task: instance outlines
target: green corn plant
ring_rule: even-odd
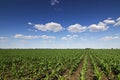
[[[98,80],[101,80],[102,74],[102,72],[99,72],[99,70],[97,66],[95,64],[94,66],[94,72],[96,77],[97,75]]]
[[[59,74],[58,79],[59,80],[65,80],[67,79],[63,76],[60,76]]]
[[[101,73],[103,72],[100,72],[98,67],[95,62],[91,54],[90,57],[91,58],[94,69],[94,73],[96,78],[98,79],[96,80],[101,80],[103,74]]]
[[[118,80],[120,80],[120,74],[118,75],[117,76]]]
[[[87,54],[84,59],[84,61],[82,69],[80,73],[80,80],[85,80],[86,79],[85,76],[87,69]]]

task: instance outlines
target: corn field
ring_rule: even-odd
[[[0,80],[120,80],[120,50],[118,49],[0,49]]]

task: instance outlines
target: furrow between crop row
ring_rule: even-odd
[[[93,80],[94,73],[93,70],[93,65],[91,61],[89,54],[88,57],[87,62],[88,62],[87,66],[86,79],[87,80]]]

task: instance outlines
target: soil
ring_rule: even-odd
[[[88,61],[87,67],[86,80],[94,80],[93,75],[94,77],[93,66],[90,58],[88,58],[87,63]]]
[[[88,55],[88,61],[86,62],[88,62],[87,66],[86,79],[87,80],[96,80],[94,76],[94,72],[92,63],[90,57]],[[107,76],[103,73],[101,80],[109,80]],[[99,72],[103,72],[102,71],[99,67]]]
[[[101,79],[102,80],[109,80],[107,76],[104,74],[103,75]]]
[[[83,64],[84,60],[85,59],[83,59],[80,64],[76,71],[73,73],[73,76],[72,74],[69,80],[79,80],[80,76],[80,72],[82,69]]]
[[[80,78],[80,73],[82,69],[84,62],[84,58],[83,58],[80,64],[79,65],[79,66],[75,72],[71,75],[70,74],[69,70],[68,69],[61,75],[65,77],[65,80],[79,80]],[[87,69],[86,76],[86,80],[97,80],[97,78],[95,78],[94,73],[92,62],[90,58],[90,56],[88,56],[87,63]],[[102,76],[101,80],[109,80],[109,77],[105,74],[103,73],[101,69],[100,68],[99,66],[99,72],[102,72],[103,75]],[[114,80],[116,80],[115,78]]]

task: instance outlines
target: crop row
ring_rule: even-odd
[[[120,80],[120,50],[93,50],[92,52],[91,50],[91,55],[93,60],[94,60],[93,64],[96,64],[96,68],[100,68],[98,69],[102,71],[103,72],[97,72],[97,74],[99,74],[100,79],[103,75],[103,73],[107,76],[109,80]]]
[[[78,70],[79,74],[78,78],[75,78],[78,79],[79,78],[81,80],[86,80],[89,75],[87,75],[87,72],[89,69],[90,68],[92,74],[93,80],[103,80],[103,76],[104,76],[104,80],[120,80],[120,50],[118,49],[77,49],[0,49],[0,80],[18,80],[16,79],[24,80],[66,80],[65,74],[68,70],[68,74],[67,75],[75,77],[74,76],[73,74]],[[78,69],[81,64],[82,68],[80,69]],[[72,77],[69,77],[70,80],[71,80],[70,78]]]
[[[83,56],[84,51],[74,50],[0,50],[0,78],[3,79],[7,79],[11,80],[16,79],[27,79],[42,80],[40,79],[48,80],[48,79],[52,80],[59,79],[63,74],[66,70],[67,69],[69,69],[71,74],[76,70],[81,60],[80,56],[81,57]]]

